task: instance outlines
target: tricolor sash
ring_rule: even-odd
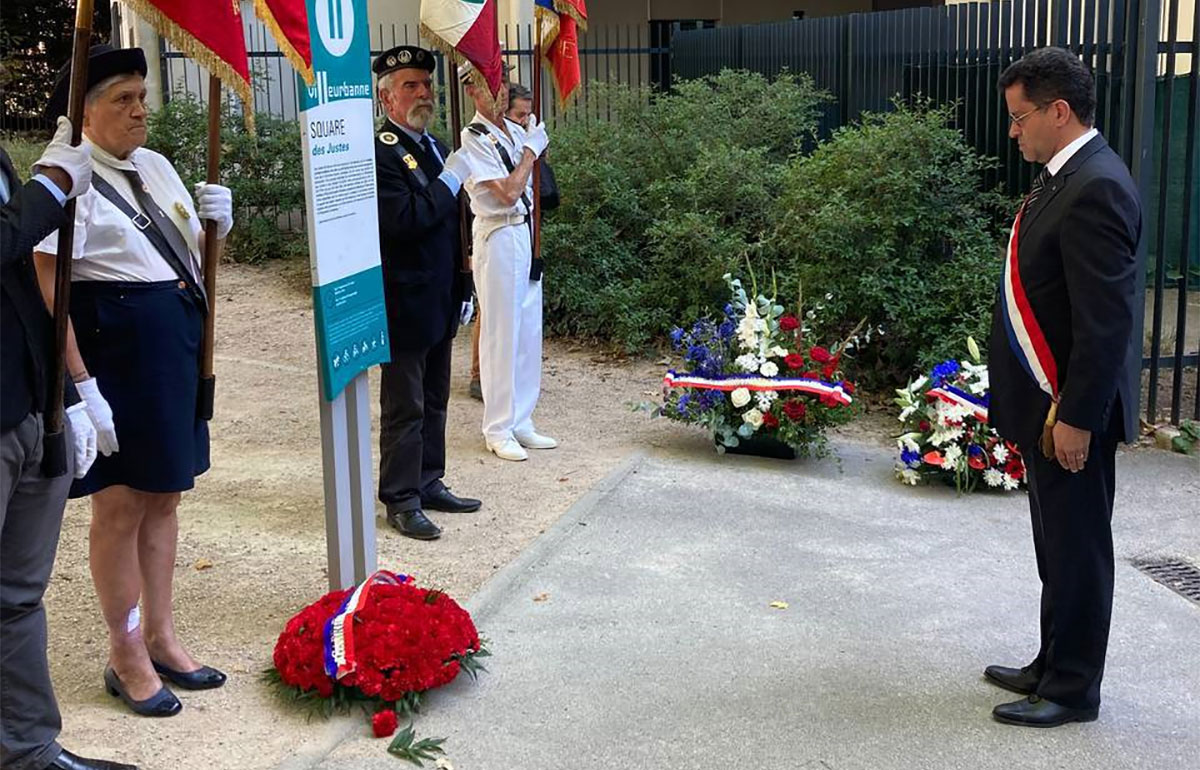
[[[329,676],[339,680],[356,670],[357,664],[354,642],[354,616],[365,604],[371,588],[377,584],[398,585],[415,581],[412,577],[398,574],[385,570],[379,570],[370,576],[349,595],[338,612],[333,615],[327,623],[324,631],[325,669]]]
[[[741,388],[745,388],[752,391],[797,391],[819,396],[831,396],[844,407],[853,401],[841,384],[832,384],[813,379],[801,378],[771,378],[759,376],[741,376],[735,375],[718,378],[707,378],[690,375],[681,375],[670,369],[664,377],[663,383],[667,387],[685,387],[706,390],[731,391]]]
[[[926,392],[926,398],[931,401],[935,399],[970,409],[977,420],[983,423],[988,423],[989,411],[987,406],[979,399],[957,388],[950,386],[933,387]]]

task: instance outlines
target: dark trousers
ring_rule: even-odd
[[[410,351],[392,350],[392,362],[382,365],[381,390],[380,467],[379,498],[391,512],[421,508],[421,499],[442,491],[445,468],[445,436],[453,337],[430,348]]]
[[[1116,436],[1111,430],[1107,436],[1093,435],[1085,468],[1076,474],[1062,468],[1056,460],[1046,460],[1038,447],[1020,448],[1026,463],[1033,534],[1038,570],[1042,583],[1041,610],[1041,646],[1032,668],[1042,676],[1036,694],[1054,703],[1073,708],[1098,708],[1110,625],[1114,583],[1114,562],[1111,523],[1114,496]]]
[[[68,473],[51,479],[41,476],[43,427],[40,415],[30,415],[16,427],[0,435],[0,765],[7,770],[41,769],[56,759],[62,748],[56,742],[62,724],[51,681],[47,658],[47,625],[42,599],[52,572],[64,508],[73,476],[72,443],[67,423]]]

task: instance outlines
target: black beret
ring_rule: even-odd
[[[433,72],[436,66],[436,61],[432,52],[421,47],[404,45],[395,47],[380,54],[373,62],[372,69],[377,76],[381,77],[392,71],[407,68],[423,69],[429,72]]]
[[[89,52],[87,79],[87,91],[109,77],[124,74],[137,74],[145,77],[147,73],[147,64],[144,52],[141,48],[116,49],[107,44],[92,45]],[[54,89],[46,109],[46,115],[52,121],[67,113],[70,83],[71,62],[69,59],[60,69],[56,78]]]

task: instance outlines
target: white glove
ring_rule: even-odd
[[[67,415],[70,421],[73,444],[75,465],[74,474],[75,478],[82,478],[87,472],[97,457],[97,433],[95,428],[86,412],[86,406],[83,401],[73,405],[66,410]]]
[[[198,216],[202,219],[213,220],[217,222],[217,238],[224,239],[233,227],[233,210],[232,193],[230,188],[220,185],[208,183],[197,183],[194,188],[197,205]]]
[[[96,438],[98,451],[104,456],[108,456],[119,449],[111,407],[100,393],[98,386],[94,378],[89,378],[75,384],[76,388],[83,401],[87,413],[96,429]]]
[[[471,169],[470,164],[466,157],[461,150],[456,150],[446,157],[444,164],[444,170],[452,174],[459,180],[460,186],[468,180],[471,174]]]
[[[460,321],[462,325],[469,324],[474,316],[474,303],[472,299],[469,299],[462,303],[460,314]]]
[[[67,199],[73,198],[85,192],[90,187],[92,174],[91,145],[84,143],[74,147],[70,145],[72,126],[69,119],[64,116],[59,116],[55,133],[51,141],[46,147],[42,155],[33,166],[34,173],[40,173],[41,168],[50,167],[59,168],[71,178],[71,188],[67,193]]]
[[[528,128],[526,131],[524,146],[532,151],[536,156],[540,157],[545,151],[549,143],[549,138],[544,123],[539,122],[536,115],[531,113],[528,117]]]

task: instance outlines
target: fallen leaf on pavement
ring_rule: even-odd
[[[538,603],[547,601],[550,597],[549,593],[542,593],[537,595],[533,599],[533,601]]]
[[[772,601],[769,605],[770,607],[775,609],[784,610],[788,609],[789,605],[786,601]]]
[[[200,558],[193,564],[194,568],[198,571],[206,570],[211,568],[215,565],[211,560],[204,558]]]

